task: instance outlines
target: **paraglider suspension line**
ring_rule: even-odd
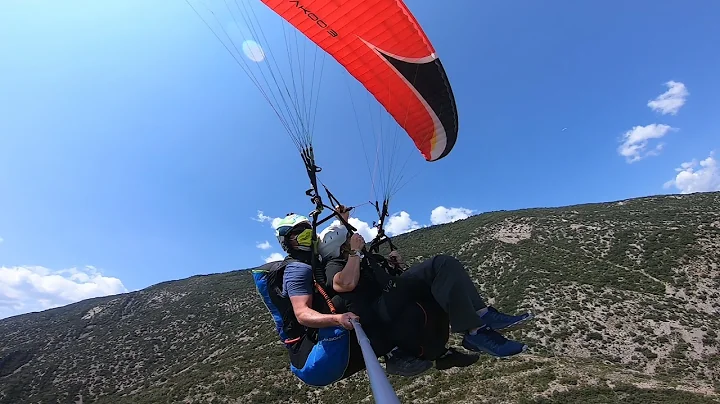
[[[373,253],[378,253],[380,248],[383,243],[388,243],[392,252],[396,250],[396,248],[389,236],[387,236],[384,230],[385,219],[389,216],[388,209],[389,202],[387,198],[382,201],[384,202],[381,209],[377,200],[374,205],[378,214],[379,219],[377,223],[373,224],[377,228],[378,232],[375,238],[371,241],[369,250]]]
[[[312,187],[306,191],[306,195],[310,198],[315,208],[309,215],[312,219],[312,234],[311,243],[313,251],[311,262],[312,272],[316,282],[316,286],[326,298],[325,299],[330,307],[332,307],[332,303],[319,285],[325,283],[325,277],[321,267],[317,261],[317,248],[318,244],[317,227],[336,216],[350,232],[357,232],[356,228],[349,224],[335,208],[324,204],[318,188],[317,173],[323,170],[315,164],[314,153],[312,146],[308,146],[301,149],[301,155]],[[337,206],[342,206],[338,200],[325,185],[322,185],[331,204]],[[325,208],[333,212],[323,219],[319,219],[320,215]]]

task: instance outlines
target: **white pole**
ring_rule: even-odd
[[[353,319],[351,321],[355,330],[358,341],[361,347],[364,359],[374,398],[377,404],[400,404],[399,398],[392,387],[372,348],[369,340],[359,322]]]

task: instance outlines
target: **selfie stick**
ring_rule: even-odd
[[[378,404],[400,404],[400,401],[392,387],[372,348],[369,340],[358,321],[351,319],[357,338],[362,350],[368,376],[375,401]]]

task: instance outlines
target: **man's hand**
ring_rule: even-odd
[[[363,236],[358,233],[355,233],[351,236],[350,241],[350,248],[353,250],[358,251],[362,249],[365,245],[365,241],[363,237]]]
[[[360,257],[354,254],[348,256],[344,266],[340,271],[334,274],[333,279],[333,291],[340,293],[351,292],[356,288],[359,281],[361,261],[360,259],[351,259],[354,257]],[[350,237],[349,248],[355,251],[360,251],[365,244],[362,235],[355,233]],[[344,251],[344,255],[349,252]]]
[[[354,313],[336,314],[322,314],[312,309],[312,301],[313,295],[302,295],[298,296],[291,296],[290,299],[294,313],[299,323],[304,326],[314,328],[318,328],[331,327],[339,325],[347,329],[352,329],[351,318],[359,318]]]
[[[340,217],[344,219],[346,222],[349,221],[350,209],[349,209],[343,205],[339,205],[336,207],[336,211],[340,214]]]
[[[349,313],[345,313],[338,315],[338,321],[340,325],[344,328],[348,330],[352,330],[354,327],[351,321],[351,320],[355,320],[359,322],[359,317],[353,313],[351,312],[347,312]]]
[[[402,257],[399,252],[396,250],[391,252],[390,252],[388,256],[388,260],[392,265],[400,267],[400,266],[404,265],[404,261]]]

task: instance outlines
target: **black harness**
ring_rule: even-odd
[[[270,300],[277,310],[274,314],[280,316],[282,321],[282,332],[285,338],[283,342],[288,346],[294,344],[306,336],[310,338],[313,342],[317,342],[317,329],[304,326],[300,324],[296,317],[291,303],[289,297],[283,295],[283,280],[286,267],[292,262],[303,262],[288,255],[283,261],[265,264],[258,269],[265,272],[263,276],[267,283],[267,290]],[[324,314],[334,313],[334,308],[323,288],[316,283],[313,293],[312,309]]]

